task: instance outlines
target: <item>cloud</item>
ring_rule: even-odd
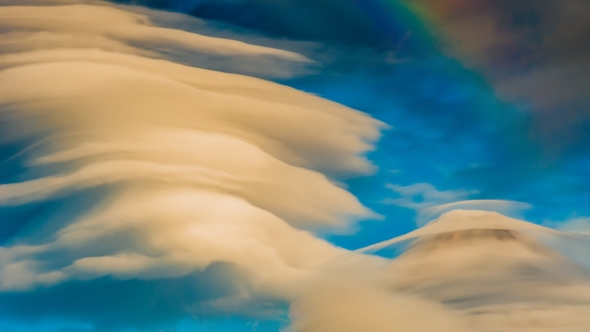
[[[476,210],[455,210],[446,212],[437,218],[415,230],[398,237],[360,249],[359,252],[374,252],[382,250],[392,245],[421,237],[469,230],[486,229],[506,229],[515,231],[530,232],[538,234],[561,234],[560,232],[546,227],[504,216],[496,212]]]
[[[433,329],[445,331],[582,331],[589,323],[590,274],[587,269],[545,242],[545,238],[571,239],[572,234],[555,230],[485,211],[454,211],[445,214],[435,221],[406,235],[368,247],[357,252],[360,257],[348,254],[338,259],[353,265],[357,262],[366,262],[359,258],[366,254],[378,255],[401,241],[412,241],[406,250],[400,255],[367,269],[336,270],[332,275],[328,272],[325,283],[317,283],[318,287],[295,302],[292,309],[294,331],[356,331],[370,325],[374,331],[429,331]]]
[[[469,331],[464,322],[442,306],[433,302],[405,295],[392,293],[384,289],[348,281],[338,281],[327,283],[307,294],[294,303],[291,310],[292,324],[287,331],[324,332],[353,332],[366,330],[375,332],[406,331]]]
[[[586,318],[578,318],[577,313],[588,312],[587,299],[590,295],[590,276],[585,268],[569,258],[558,253],[552,247],[544,245],[539,239],[545,237],[567,237],[571,235],[487,212],[450,212],[422,230],[425,235],[430,227],[434,236],[420,236],[405,254],[392,262],[384,277],[390,287],[445,303],[448,308],[461,315],[472,325],[474,331],[508,331],[532,329],[551,331],[577,331],[589,323]],[[469,225],[474,231],[458,231],[443,227],[440,223],[450,226]]]
[[[567,220],[563,222],[555,223],[554,227],[567,231],[590,234],[590,218],[586,217],[578,217]]]
[[[288,302],[293,301],[293,331],[396,330],[487,331],[482,326],[499,331],[538,329],[565,331],[564,326],[588,327],[588,279],[585,270],[571,263],[567,251],[575,240],[584,245],[586,239],[481,212],[455,211],[453,222],[434,222],[407,235],[354,254],[334,246],[313,234],[350,232],[357,220],[375,217],[339,180],[376,171],[366,157],[385,126],[368,115],[312,95],[246,75],[284,79],[306,72],[313,63],[295,50],[312,46],[217,30],[223,27],[178,14],[167,14],[98,2],[27,1],[30,6],[0,7],[0,144],[19,147],[9,161],[21,168],[0,181],[0,209],[7,211],[0,240],[0,318],[37,322],[55,319],[86,323],[98,331],[115,331],[130,328],[155,328],[188,316],[243,315],[280,319]],[[416,210],[420,223],[455,208],[493,210],[511,214],[529,205],[507,200],[477,200],[475,191],[464,189],[440,190],[427,182],[406,186],[390,185],[399,196],[385,202]],[[444,250],[425,255],[412,249],[393,260],[367,255],[372,249],[386,250],[399,241],[427,241],[440,236]],[[505,227],[527,235],[526,241],[516,243],[500,231],[500,244],[487,237],[495,231],[477,232],[482,227]],[[560,238],[565,249],[528,237],[530,232]],[[485,238],[454,244],[444,242],[452,232]],[[428,140],[446,139],[444,133],[418,126]],[[357,41],[360,34],[346,38],[346,30],[326,34],[342,42]],[[387,44],[396,37],[376,35],[386,41],[366,41],[368,45]],[[448,121],[453,129],[466,127],[464,116],[460,122]],[[466,139],[466,151],[480,147]]]
[[[295,297],[322,264],[345,251],[315,236],[310,232],[349,232],[356,221],[377,216],[349,193],[339,179],[375,172],[375,168],[365,157],[385,126],[381,122],[353,109],[281,85],[240,74],[270,77],[289,77],[310,60],[291,51],[160,26],[138,10],[98,2],[45,6],[39,1],[30,6],[1,6],[0,23],[3,34],[0,56],[0,144],[20,146],[20,152],[8,159],[21,167],[19,174],[0,182],[0,206],[4,210],[50,206],[38,216],[7,221],[15,231],[3,238],[0,249],[0,302],[23,303],[34,298],[45,304],[56,300],[62,293],[90,292],[84,285],[99,284],[108,293],[122,285],[141,284],[131,296],[165,297],[156,287],[165,280],[179,280],[180,288],[194,289],[211,283],[208,273],[223,281],[218,292],[194,291],[156,320],[228,312],[256,315],[276,314],[282,302]],[[64,302],[51,311],[37,310],[38,319],[61,317],[104,324],[114,318],[92,313],[93,306],[74,311]],[[27,308],[16,304],[6,317],[26,316]],[[97,311],[104,310],[110,300],[92,295],[99,302]],[[138,326],[140,318],[118,320]],[[190,61],[181,61],[179,55],[191,55]],[[174,24],[183,25],[178,15]]]
[[[207,36],[177,29],[154,26],[147,16],[114,7],[101,2],[93,2],[94,5],[86,4],[73,4],[58,6],[16,6],[19,2],[11,2],[12,6],[3,6],[0,11],[1,27],[8,32],[3,34],[3,52],[35,50],[42,48],[99,48],[115,52],[131,52],[152,57],[164,57],[178,61],[182,59],[185,63],[230,71],[270,77],[290,77],[311,61],[299,54],[275,48],[250,44],[237,40]],[[233,61],[239,56],[240,61]]]
[[[226,22],[262,32],[280,39],[285,38],[296,40],[309,40],[320,41],[324,43],[336,43],[365,48],[373,47],[381,50],[399,48],[400,44],[407,46],[414,42],[413,38],[409,38],[404,26],[400,26],[394,19],[404,19],[408,9],[394,1],[388,4],[394,7],[390,12],[385,13],[379,11],[388,11],[387,6],[370,3],[352,3],[328,0],[321,0],[311,6],[306,1],[298,0],[291,0],[278,2],[259,0],[202,0],[196,1],[174,0],[116,0],[112,2],[135,4],[157,8],[164,8],[174,11],[186,13],[205,19]],[[419,27],[416,23],[414,34],[420,35]],[[388,20],[391,12],[395,16]],[[306,24],[300,24],[304,19]]]
[[[370,142],[378,138],[381,125],[378,121],[339,105],[274,84],[250,78],[182,66],[159,60],[143,59],[129,55],[122,55],[93,50],[74,50],[70,51],[43,51],[34,54],[28,53],[3,57],[2,62],[16,67],[3,71],[2,78],[6,85],[14,87],[3,95],[5,104],[32,97],[36,93],[59,96],[58,100],[48,101],[47,108],[53,103],[61,103],[59,113],[67,115],[73,112],[85,112],[85,117],[76,119],[82,124],[91,122],[91,117],[102,116],[104,121],[110,121],[108,116],[113,113],[121,114],[114,120],[120,123],[162,121],[169,125],[183,125],[184,117],[189,114],[192,122],[211,123],[219,129],[256,142],[288,162],[334,172],[371,172],[371,165],[358,154],[371,148]],[[37,82],[33,87],[38,90],[19,90],[13,83],[31,84],[33,72],[41,73],[48,78],[59,75],[62,79],[60,85],[48,88],[49,81]],[[113,99],[100,102],[115,105],[86,105],[81,108],[66,98],[81,94],[87,96],[100,95]],[[241,125],[264,132],[268,137],[244,130],[230,122],[241,120]],[[294,126],[283,126],[280,131],[273,123],[280,119],[289,119]],[[137,107],[120,112],[126,106],[116,102],[113,98],[124,99]],[[135,83],[126,90],[120,90],[115,84],[108,86],[109,81],[117,81],[122,85]],[[192,104],[203,105],[200,112],[190,112]],[[150,90],[159,90],[158,94],[148,95],[137,94]],[[175,110],[166,114],[158,113],[159,108]],[[339,163],[330,161],[330,157],[346,159]],[[297,131],[295,124],[307,128],[305,132]],[[95,114],[99,108],[108,111],[107,114]],[[315,123],[310,121],[315,115],[322,121]],[[256,112],[257,118],[247,116],[248,112]],[[221,90],[228,93],[226,97],[216,92]],[[212,118],[212,108],[216,108],[216,116]],[[203,128],[199,123],[192,123],[196,128]],[[324,135],[317,134],[323,125]],[[233,108],[238,104],[243,104],[241,108]],[[140,114],[147,119],[136,118]],[[85,82],[83,87],[76,82]]]
[[[425,219],[432,219],[437,217],[446,212],[454,210],[462,209],[479,210],[495,212],[510,216],[519,216],[522,211],[530,209],[532,205],[525,203],[507,200],[463,200],[465,201],[460,201],[432,206],[424,209],[421,213],[421,217]]]
[[[584,0],[511,1],[507,0],[456,0],[451,3],[429,0],[405,0],[382,2],[349,2],[322,0],[311,6],[304,0],[272,1],[249,0],[213,1],[208,0],[192,1],[117,0],[116,2],[140,4],[188,13],[197,17],[230,23],[279,37],[348,47],[348,51],[341,52],[342,67],[358,69],[357,62],[348,62],[354,54],[370,67],[380,67],[380,71],[407,61],[411,62],[443,54],[461,62],[461,66],[475,71],[474,82],[494,88],[494,94],[515,108],[517,112],[501,111],[485,112],[487,117],[508,125],[504,130],[511,132],[517,127],[523,127],[519,145],[513,144],[511,148],[529,153],[538,148],[544,153],[538,157],[547,162],[558,158],[587,152],[585,143],[590,121],[585,111],[589,105],[587,83],[590,49],[585,41],[590,14],[590,5]],[[453,131],[466,131],[474,127],[469,125]],[[431,118],[447,112],[431,112]],[[488,99],[484,108],[490,108]],[[373,51],[375,56],[366,56]]]
[[[584,217],[575,217],[562,221],[554,222],[548,221],[544,222],[549,226],[572,235],[561,238],[549,238],[544,240],[549,244],[554,247],[564,254],[590,269],[590,258],[585,254],[590,248],[590,218]]]
[[[390,184],[387,187],[403,197],[396,199],[388,199],[384,200],[384,204],[392,204],[417,210],[421,210],[427,207],[442,203],[450,202],[465,198],[471,195],[479,193],[478,191],[456,190],[439,191],[432,185],[428,183],[419,183],[405,186]]]
[[[413,185],[403,186],[390,184],[386,186],[398,194],[401,198],[392,198],[383,200],[382,203],[395,205],[415,210],[417,214],[417,221],[419,225],[423,225],[446,212],[463,209],[472,210],[480,210],[496,212],[512,216],[519,216],[522,211],[531,208],[531,204],[507,200],[496,200],[474,199],[466,200],[467,197],[480,193],[476,190],[469,191],[465,189],[440,191],[430,184],[426,183],[411,184]]]
[[[340,251],[304,232],[295,230],[282,220],[235,197],[196,189],[156,186],[152,188],[148,186],[138,190],[125,190],[111,197],[113,203],[104,205],[95,214],[77,221],[53,234],[47,235],[56,239],[43,245],[31,246],[22,245],[2,250],[8,261],[4,262],[2,272],[6,277],[14,274],[15,278],[4,277],[0,286],[3,290],[26,289],[36,285],[50,285],[70,279],[85,280],[108,276],[124,279],[135,278],[146,279],[178,277],[197,271],[215,262],[233,262],[251,271],[257,280],[270,285],[293,282],[309,273],[307,269],[329,259]],[[41,266],[57,266],[52,270],[39,270]]]

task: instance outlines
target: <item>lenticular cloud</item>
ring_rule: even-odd
[[[422,228],[399,237],[359,250],[359,256],[348,253],[326,265],[326,271],[331,271],[319,282],[296,301],[292,309],[293,331],[320,332],[346,332],[361,331],[363,326],[374,332],[399,331],[447,331],[498,332],[513,331],[578,332],[587,330],[590,325],[590,272],[585,265],[569,255],[566,249],[578,240],[575,250],[588,252],[588,238],[580,234],[562,232],[503,216],[494,212],[456,210],[447,213]],[[405,242],[407,246],[400,254],[391,248]],[[371,263],[366,254],[375,255]]]
[[[28,321],[32,316],[88,321],[109,332],[113,323],[135,327],[154,317],[153,322],[178,319],[186,314],[228,312],[277,318],[286,312],[285,302],[292,302],[289,331],[321,332],[460,331],[481,332],[528,331],[580,332],[590,327],[590,279],[587,237],[553,230],[488,212],[451,211],[416,231],[351,253],[328,243],[313,233],[350,231],[356,220],[376,217],[337,180],[374,171],[364,154],[371,150],[385,125],[361,112],[263,79],[292,77],[309,70],[315,64],[303,55],[266,42],[258,44],[216,35],[204,22],[186,16],[84,0],[0,1],[0,138],[2,163],[0,189],[0,211],[4,217],[0,239],[0,316]],[[162,299],[166,310],[155,310],[153,298]],[[437,210],[456,209],[459,202],[449,202]],[[474,203],[502,203],[506,201],[470,201]],[[92,293],[84,304],[79,297]],[[173,26],[192,27],[189,32]]]
[[[267,81],[234,73],[245,73],[258,76],[287,77],[311,62],[305,57],[289,51],[154,25],[150,18],[129,7],[119,7],[100,2],[29,2],[20,7],[17,0],[0,7],[1,46],[0,51],[0,110],[3,145],[28,144],[27,148],[6,160],[25,169],[0,185],[0,203],[6,208],[49,201],[62,202],[42,217],[46,222],[41,231],[19,231],[0,248],[0,291],[30,290],[74,280],[89,280],[101,277],[152,279],[185,276],[220,261],[235,264],[265,293],[289,298],[284,283],[291,285],[310,274],[311,270],[342,251],[311,235],[310,230],[345,232],[354,220],[375,216],[337,182],[337,177],[372,172],[372,166],[362,156],[379,136],[381,123],[355,110]],[[83,211],[67,209],[84,196]],[[210,70],[221,66],[226,72]]]

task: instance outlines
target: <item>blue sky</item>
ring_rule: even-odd
[[[588,5],[575,0],[521,3],[462,0],[444,13],[430,1],[358,1],[354,2],[289,0],[272,2],[254,0],[218,1],[147,0],[143,1],[114,1],[192,15],[195,21],[132,7],[134,13],[146,13],[154,23],[218,38],[236,39],[268,47],[244,50],[231,43],[228,53],[205,50],[184,40],[153,34],[164,41],[124,35],[111,45],[97,38],[84,41],[98,49],[156,58],[196,67],[263,78],[330,100],[367,114],[389,126],[369,151],[347,147],[324,136],[316,149],[297,143],[297,133],[312,129],[302,140],[309,144],[323,132],[313,126],[316,118],[292,119],[303,128],[292,130],[287,123],[279,131],[259,120],[265,113],[231,119],[242,130],[261,130],[261,136],[243,136],[285,163],[323,174],[317,206],[319,212],[309,214],[319,229],[306,226],[305,213],[253,196],[244,197],[298,228],[315,234],[310,246],[325,238],[332,246],[353,250],[405,234],[452,208],[486,209],[555,228],[590,228],[590,169],[588,77],[590,54],[584,33],[590,14]],[[41,331],[278,331],[288,325],[286,294],[264,294],[256,304],[244,304],[240,295],[258,297],[260,289],[250,285],[247,271],[216,259],[190,271],[167,273],[146,269],[148,277],[130,277],[124,272],[85,272],[58,283],[25,290],[11,290],[0,293],[0,332]],[[117,235],[96,238],[100,246],[80,248],[81,256],[59,246],[60,237],[88,213],[98,213],[105,206],[145,189],[157,191],[160,185],[149,182],[130,185],[133,176],[120,183],[65,185],[47,194],[42,190],[4,189],[0,214],[0,264],[31,261],[39,263],[39,269],[67,268],[69,260],[97,257],[131,244],[159,259],[160,249],[149,248],[141,228],[132,223]],[[59,134],[77,136],[67,120],[52,127],[54,118],[12,117],[19,109],[3,99],[2,134],[0,184],[7,185],[77,170],[78,164],[47,152],[75,147],[76,139],[58,139]],[[377,124],[347,113],[343,117],[363,128],[351,145],[372,141]],[[377,167],[372,173],[350,161],[358,151]],[[8,251],[23,246],[43,248],[54,240],[57,249],[24,254]],[[380,216],[370,215],[347,194],[331,187],[334,182],[342,183],[362,204]],[[37,47],[13,42],[0,47],[3,55]],[[100,151],[73,161],[85,164],[112,152],[116,156],[130,151]],[[358,220],[345,230],[331,228],[335,219]],[[34,164],[30,161],[45,154],[57,158],[58,162]],[[8,32],[38,29],[15,24],[5,27]],[[215,300],[237,295],[237,302],[219,305]],[[484,36],[480,26],[492,22],[493,30]],[[265,140],[285,143],[286,153]],[[295,200],[297,195],[281,191],[277,195]],[[345,140],[338,123],[332,133]],[[154,53],[129,52],[123,45]],[[72,124],[79,120],[75,113],[66,113]],[[201,309],[211,302],[221,311]],[[270,91],[262,99],[287,93]],[[417,2],[432,15],[414,9]],[[483,36],[476,43],[470,34]],[[2,69],[13,67],[7,59]],[[300,175],[309,185],[315,181]],[[226,189],[233,195],[241,190]]]

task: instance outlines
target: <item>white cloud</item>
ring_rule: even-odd
[[[98,1],[90,4],[69,4],[49,6],[18,6],[19,1],[11,1],[12,6],[0,6],[0,27],[10,32],[2,35],[2,52],[36,50],[43,48],[99,48],[115,52],[133,53],[153,57],[165,57],[200,66],[212,66],[225,71],[234,71],[268,77],[289,77],[300,71],[304,65],[311,63],[309,59],[297,53],[260,45],[249,44],[238,40],[208,36],[177,29],[155,26],[146,15],[134,12]]]
[[[1,8],[0,15],[2,26],[8,29],[19,31],[46,31],[67,33],[71,32],[105,37],[126,42],[148,42],[154,45],[168,43],[175,47],[183,46],[196,51],[219,54],[269,56],[275,56],[294,61],[307,61],[304,57],[298,54],[273,48],[248,44],[241,41],[211,37],[188,32],[178,29],[169,29],[151,25],[147,17],[106,5],[80,5],[50,6],[6,6]]]
[[[445,214],[436,221],[408,234],[358,251],[358,256],[347,254],[338,259],[351,265],[345,269],[327,270],[327,276],[296,301],[292,308],[293,330],[332,332],[369,330],[374,331],[433,331],[512,332],[516,331],[575,332],[583,331],[590,325],[590,276],[585,268],[540,240],[544,237],[559,237],[570,238],[570,234],[485,211],[454,211]],[[410,247],[399,257],[365,267],[364,253],[376,253],[407,239],[413,241]],[[358,270],[351,266],[358,263]]]
[[[376,252],[394,244],[409,240],[413,240],[420,237],[468,230],[481,229],[506,229],[516,231],[532,232],[538,234],[547,234],[552,235],[561,233],[553,229],[504,216],[496,212],[473,210],[453,210],[442,214],[441,216],[427,224],[415,230],[403,235],[359,250],[359,252]]]
[[[556,223],[552,223],[555,227],[562,230],[590,235],[590,217],[575,217],[577,218],[572,218],[562,222]]]
[[[383,204],[391,204],[412,209],[417,212],[417,221],[419,225],[423,225],[446,212],[459,209],[479,210],[497,212],[516,217],[520,217],[520,212],[527,209],[531,208],[531,204],[507,200],[498,200],[466,199],[471,196],[478,193],[477,189],[468,191],[464,189],[440,191],[430,184],[426,183],[419,183],[406,186],[390,184],[386,186],[402,197],[383,200]]]
[[[428,183],[417,183],[412,185],[404,186],[389,184],[386,186],[401,196],[401,198],[384,200],[384,203],[388,204],[392,204],[418,210],[435,205],[463,199],[473,194],[479,193],[477,191],[455,190],[439,191],[432,185]]]
[[[521,202],[506,200],[463,200],[465,201],[460,201],[432,206],[428,207],[421,211],[420,216],[424,220],[431,220],[446,212],[459,209],[468,210],[475,210],[497,212],[508,216],[519,217],[522,211],[532,208],[530,204]]]
[[[401,331],[408,332],[416,332],[435,331],[452,332],[471,331],[462,320],[440,304],[415,297],[393,293],[385,289],[349,281],[332,281],[314,289],[294,303],[291,310],[292,324],[287,331],[316,332],[356,332],[360,331],[383,332]]]
[[[315,268],[343,252],[308,232],[319,230],[345,233],[356,220],[375,216],[337,181],[338,177],[373,172],[373,167],[363,156],[378,138],[383,124],[358,111],[290,88],[255,78],[176,63],[178,52],[195,55],[191,62],[203,67],[243,72],[244,67],[260,76],[292,76],[292,68],[308,62],[307,58],[289,51],[157,26],[149,17],[98,1],[82,5],[62,6],[6,6],[0,8],[0,26],[5,32],[0,60],[0,100],[5,140],[40,140],[14,158],[25,158],[30,171],[14,183],[0,184],[0,205],[15,205],[57,199],[76,200],[76,193],[89,193],[96,188],[108,188],[109,194],[90,208],[74,215],[60,209],[45,217],[55,231],[43,229],[34,234],[18,234],[18,243],[0,248],[0,290],[30,289],[71,280],[84,280],[102,277],[151,279],[184,276],[220,261],[238,265],[254,291],[273,297],[290,298],[297,293],[301,282],[316,274]]]
[[[586,217],[574,217],[564,221],[554,222],[549,221],[544,223],[549,227],[551,227],[561,231],[567,234],[567,236],[546,238],[544,241],[561,252],[563,254],[567,256],[590,269],[590,258],[587,253],[590,251],[590,218]]]
[[[587,327],[589,288],[586,275],[554,256],[517,244],[471,244],[429,255],[390,261],[339,249],[309,233],[318,230],[345,232],[356,220],[375,216],[336,181],[340,175],[370,174],[374,167],[362,156],[372,148],[384,125],[362,113],[299,91],[256,78],[211,70],[218,67],[228,71],[276,77],[294,75],[308,60],[293,52],[159,26],[151,17],[100,2],[85,2],[83,6],[49,7],[0,7],[0,27],[7,32],[0,41],[0,108],[3,122],[2,140],[28,139],[41,141],[15,158],[26,158],[28,171],[12,183],[0,185],[0,204],[20,204],[64,198],[76,206],[76,193],[90,193],[97,188],[109,188],[106,200],[98,195],[93,205],[80,213],[58,209],[43,217],[51,227],[35,229],[0,247],[0,291],[30,290],[72,280],[82,281],[107,276],[118,279],[152,279],[184,276],[221,261],[238,267],[241,282],[236,296],[213,299],[208,305],[222,310],[245,310],[252,296],[288,300],[295,299],[292,331],[507,331],[539,329],[563,332],[565,327]],[[458,190],[441,191],[425,183],[408,186],[389,186],[401,196],[387,202],[414,209],[425,219],[456,208],[512,211],[528,207],[522,203],[492,200],[468,200],[476,191]],[[497,214],[463,212],[471,217],[436,222],[403,237],[368,248],[369,252],[401,241],[482,227],[510,227],[514,230],[557,234],[537,226],[499,218]],[[194,56],[188,62],[208,69],[176,63],[188,55]],[[34,3],[77,3],[69,0]]]

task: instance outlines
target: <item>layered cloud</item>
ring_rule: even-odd
[[[293,323],[288,331],[325,332],[353,332],[367,330],[378,332],[399,331],[432,331],[432,330],[453,332],[470,331],[461,319],[440,304],[415,297],[393,293],[387,289],[353,281],[338,281],[324,284],[301,298],[292,308],[292,315]]]
[[[581,249],[571,241],[589,244],[588,238],[574,233],[562,232],[506,217],[493,212],[458,210],[446,214],[414,232],[357,251],[360,256],[346,254],[329,265],[325,282],[320,287],[301,296],[292,307],[293,331],[356,331],[369,328],[373,331],[475,331],[479,332],[526,331],[583,331],[589,324],[590,272],[587,267],[564,254],[564,248]],[[393,246],[406,242],[410,243],[402,254],[391,259],[377,260],[361,269],[349,267],[361,262],[367,263],[361,256],[368,253],[388,258]],[[548,239],[552,239],[552,246],[546,244]],[[564,246],[555,246],[560,241]]]
[[[523,174],[524,181],[511,171],[518,161],[507,162],[512,145],[500,148],[492,136],[507,128],[524,135],[520,114],[495,122],[484,92],[464,82],[446,56],[420,45],[420,30],[407,33],[405,4],[397,3],[392,18],[378,11],[376,2],[345,3],[319,0],[312,11],[305,1],[147,1],[203,17],[212,17],[263,30],[270,35],[320,41],[316,43],[281,40],[179,14],[90,0],[0,1],[0,156],[0,308],[0,319],[62,326],[91,331],[118,331],[126,328],[167,329],[184,317],[219,315],[270,317],[287,325],[286,305],[293,300],[290,331],[531,331],[582,331],[589,323],[588,239],[583,234],[554,231],[485,212],[457,211],[406,235],[351,253],[322,239],[322,235],[351,232],[357,220],[376,218],[340,181],[377,170],[366,158],[385,125],[367,115],[328,100],[262,79],[278,79],[370,111],[400,127],[375,158],[400,171],[351,185],[388,209],[392,220],[415,212],[419,226],[457,208],[495,211],[514,216],[531,207],[514,186],[530,192],[552,192],[543,183],[524,187],[537,173]],[[576,88],[546,94],[541,82],[554,85],[570,73],[583,83],[584,51],[566,71],[552,60],[557,48],[541,47],[542,60],[526,72],[506,54],[488,52],[504,44],[528,50],[519,26],[497,30],[506,14],[499,9],[469,12],[471,1],[458,1],[436,18],[448,26],[440,31],[449,53],[482,70],[509,100],[530,99],[549,114],[562,105],[565,91],[582,101]],[[384,238],[399,233],[399,223],[390,222],[373,229],[367,222],[358,243],[370,232]],[[326,59],[326,73],[297,81],[297,76],[319,70],[313,60]],[[585,229],[586,219],[567,224],[579,231]],[[461,44],[473,33],[479,43]],[[505,199],[481,199],[509,192]],[[470,184],[448,183],[457,176]],[[409,250],[397,258],[401,247],[410,244]],[[506,3],[506,12],[522,12]],[[573,0],[559,10],[576,8]],[[562,36],[572,29],[573,23],[562,28]],[[488,30],[495,38],[478,38]],[[315,24],[301,25],[301,16]],[[415,62],[397,56],[418,56]]]
[[[417,221],[419,225],[423,225],[428,222],[438,217],[443,213],[459,209],[490,211],[498,212],[506,215],[519,216],[522,211],[532,208],[531,204],[507,200],[485,199],[467,199],[479,193],[477,190],[451,190],[441,191],[437,189],[432,185],[428,183],[418,183],[406,186],[390,184],[386,186],[401,197],[385,199],[381,203],[394,205],[415,210],[417,214]]]
[[[13,6],[4,6],[1,14],[2,26],[5,30],[1,44],[3,52],[34,50],[49,48],[99,48],[113,52],[130,53],[154,57],[166,57],[173,60],[196,66],[269,77],[290,77],[311,61],[299,54],[275,48],[246,43],[238,40],[213,37],[172,28],[153,25],[148,16],[125,10],[115,8],[99,1],[80,2],[58,6],[15,6],[19,3],[9,2]],[[241,61],[234,61],[238,56]]]
[[[274,303],[291,298],[298,292],[298,285],[314,274],[315,267],[343,252],[309,232],[348,232],[356,220],[376,217],[337,181],[344,177],[370,173],[375,169],[364,157],[380,134],[383,124],[358,111],[284,86],[236,73],[270,77],[290,77],[310,62],[303,56],[290,51],[159,26],[135,9],[94,2],[68,4],[36,2],[24,7],[15,2],[0,8],[1,45],[0,50],[0,89],[1,139],[4,146],[19,146],[19,153],[6,157],[5,164],[18,163],[20,170],[0,183],[0,204],[5,212],[23,206],[53,204],[53,208],[36,218],[7,220],[13,234],[4,238],[0,252],[0,299],[18,294],[33,296],[40,290],[102,280],[153,280],[177,278],[182,287],[200,287],[194,278],[226,280],[219,291],[200,292],[176,305],[177,314],[216,311],[265,312],[245,303],[256,297]],[[11,315],[21,316],[18,297]],[[40,301],[50,301],[52,297],[44,292]]]
[[[589,20],[589,2],[582,0],[512,1],[464,0],[442,1],[422,0],[374,0],[349,2],[322,0],[312,4],[304,0],[265,1],[255,0],[224,1],[116,0],[166,8],[256,29],[269,35],[317,42],[331,53],[341,50],[329,72],[309,79],[298,86],[366,111],[395,125],[398,130],[386,135],[378,162],[404,171],[405,177],[413,177],[402,183],[428,182],[449,188],[475,188],[488,197],[539,203],[548,207],[542,214],[553,219],[564,219],[573,209],[582,214],[589,214],[583,206],[588,197],[580,198],[586,185],[588,116],[588,47],[585,36]],[[566,195],[578,203],[561,211],[562,202],[555,202]],[[550,198],[535,194],[548,191],[561,193]],[[390,177],[383,177],[382,182],[393,182]],[[572,177],[572,185],[564,185]]]

